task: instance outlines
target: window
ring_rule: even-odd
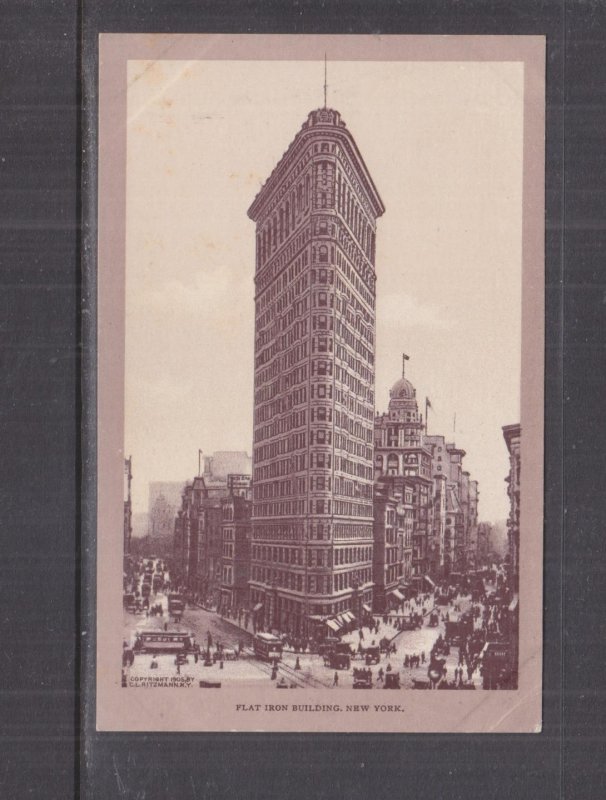
[[[324,245],[323,245],[319,247],[319,254],[318,259],[320,263],[328,263],[328,247]]]

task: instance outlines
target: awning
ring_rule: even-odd
[[[516,595],[511,602],[509,606],[509,611],[512,612],[516,610],[518,603],[518,596]]]
[[[398,599],[402,601],[405,599],[401,592],[397,589],[391,591],[391,594],[397,598]]]
[[[334,632],[338,632],[340,630],[340,626],[337,622],[337,621],[333,619],[328,619],[330,620],[326,620],[326,625],[334,631]]]
[[[348,623],[352,622],[356,619],[352,612],[348,611],[345,611],[342,616],[344,620]]]
[[[425,579],[429,584],[432,588],[435,588],[436,586],[435,582],[427,575],[424,575]]]
[[[263,608],[263,603],[260,602],[255,605],[253,609],[254,612],[258,612],[259,610]]]
[[[368,613],[372,613],[372,611],[371,606],[367,604],[363,604],[362,609]]]

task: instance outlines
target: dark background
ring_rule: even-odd
[[[381,798],[601,800],[605,795],[606,696],[604,692],[606,593],[604,589],[604,312],[606,308],[605,252],[606,4],[589,0],[403,0],[399,2],[219,2],[171,0],[92,0],[82,7],[74,0],[0,0],[0,533],[0,633],[0,798],[186,800],[214,798]],[[90,606],[94,560],[94,474],[91,466],[81,481],[82,464],[95,464],[90,407],[81,436],[81,380],[89,400],[94,397],[94,329],[94,274],[81,276],[80,247],[94,253],[94,228],[81,232],[80,219],[94,220],[94,194],[80,195],[82,148],[94,154],[94,135],[81,137],[80,87],[81,53],[89,76],[96,70],[95,38],[99,31],[546,34],[548,38],[547,91],[547,253],[544,727],[540,735],[458,736],[436,735],[114,735],[93,733],[93,689],[80,693],[80,660],[94,632]],[[84,571],[79,573],[82,511]],[[87,313],[79,315],[83,293]]]

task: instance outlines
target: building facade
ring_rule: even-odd
[[[374,493],[374,534],[373,567],[374,592],[373,597],[373,612],[383,613],[399,607],[408,595],[413,575],[412,561],[414,520],[414,490],[410,479],[399,476],[381,476],[376,481]]]
[[[412,506],[412,545],[410,582],[418,589],[427,588],[426,579],[432,580],[429,574],[431,565],[434,561],[432,547],[434,539],[434,489],[432,477],[432,451],[425,445],[423,416],[419,412],[415,388],[405,375],[407,356],[403,354],[402,374],[390,390],[390,398],[387,412],[376,416],[374,428],[374,462],[377,485],[385,479],[400,478],[399,486],[410,495]],[[382,533],[375,527],[375,543]],[[377,596],[378,605],[384,602]]]
[[[375,348],[375,256],[376,222],[385,209],[355,142],[337,111],[324,108],[312,112],[258,194],[248,212],[256,227],[255,315],[255,360],[251,598],[259,621],[267,627],[307,634],[329,617],[347,611],[360,617],[362,606],[372,601],[373,509],[372,505]]]
[[[197,476],[192,483],[185,486],[182,496],[182,503],[175,520],[174,546],[173,555],[175,580],[208,607],[218,608],[220,601],[222,570],[222,498],[226,493],[226,487],[223,488],[223,496],[217,490],[210,491],[203,476]]]
[[[248,609],[249,602],[252,496],[251,487],[251,475],[228,475],[227,496],[221,501],[222,517],[222,562],[221,601],[220,606],[222,611],[234,611],[238,609]]]
[[[507,522],[508,556],[511,583],[516,587],[519,573],[520,518],[520,481],[521,459],[521,426],[517,424],[503,426],[503,434],[509,454],[509,473],[505,479],[508,485],[507,490],[510,506],[509,516]]]

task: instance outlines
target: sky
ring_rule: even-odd
[[[444,435],[466,451],[464,466],[480,484],[480,520],[504,520],[508,512],[505,478],[509,464],[501,427],[520,420],[523,67],[520,63],[468,62],[329,62],[327,104],[338,110],[355,139],[387,210],[378,222],[377,257],[376,412],[387,410],[389,387],[401,376],[401,352],[408,353],[407,376],[416,388],[421,411],[430,397],[429,433]],[[128,73],[126,295],[126,359],[125,454],[133,457],[133,509],[146,511],[149,481],[191,479],[197,472],[199,450],[252,450],[254,293],[254,228],[246,210],[311,111],[323,105],[324,62],[228,61],[130,61]]]

